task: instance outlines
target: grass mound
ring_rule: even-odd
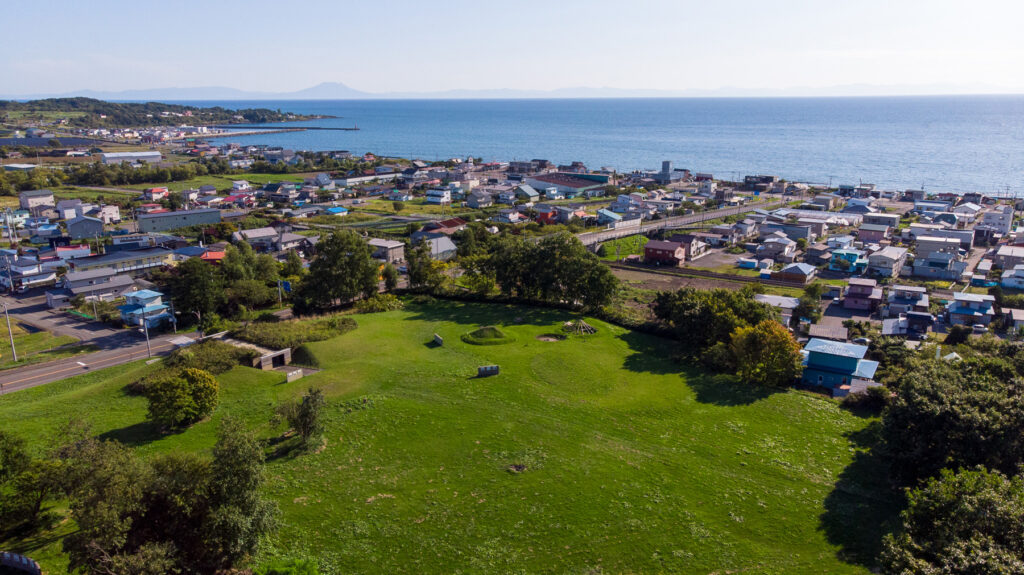
[[[495,326],[483,326],[471,332],[462,335],[461,338],[464,342],[475,345],[499,345],[514,342],[516,338],[505,333]]]
[[[304,343],[327,340],[351,331],[358,326],[352,318],[335,315],[291,320],[274,323],[255,322],[235,331],[232,335],[237,338],[260,346],[274,350],[297,347]]]

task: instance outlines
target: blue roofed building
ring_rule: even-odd
[[[171,321],[172,317],[169,311],[169,306],[162,302],[163,293],[151,290],[141,290],[124,293],[126,303],[118,308],[123,322],[128,325],[135,326],[142,326],[144,321],[148,328],[154,328],[167,321]]]
[[[988,325],[992,320],[995,314],[993,308],[995,301],[994,296],[955,292],[953,301],[948,303],[946,309],[948,320],[951,325],[973,325],[977,324]]]
[[[621,215],[606,209],[600,209],[597,211],[598,219],[598,224],[613,224],[623,220]]]
[[[833,251],[828,268],[832,271],[837,271],[855,274],[860,274],[864,272],[869,263],[864,251],[853,249],[838,249]]]
[[[852,393],[860,393],[871,387],[880,386],[872,380],[880,363],[875,361],[864,359],[868,346],[811,338],[802,350],[804,355],[802,381],[804,385],[822,387],[831,390],[832,397],[843,397]]]

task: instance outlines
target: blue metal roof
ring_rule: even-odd
[[[156,297],[161,297],[164,295],[159,292],[151,290],[140,290],[123,294],[127,297],[139,298],[144,299],[148,299]]]
[[[859,359],[864,357],[868,349],[866,346],[849,343],[838,342],[813,338],[803,347],[806,351]]]

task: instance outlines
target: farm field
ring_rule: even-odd
[[[240,367],[219,376],[222,402],[212,417],[179,434],[160,436],[145,420],[146,400],[126,394],[123,387],[154,368],[139,362],[0,397],[0,421],[40,449],[69,416],[83,414],[103,437],[123,441],[145,455],[175,451],[207,451],[213,444],[217,420],[228,414],[241,418],[268,442],[268,494],[280,504],[282,523],[266,552],[269,557],[316,557],[324,573],[621,573],[625,572],[866,573],[896,504],[881,491],[885,471],[863,452],[876,421],[847,412],[830,399],[798,391],[773,392],[738,385],[728,376],[713,376],[671,361],[674,343],[591,319],[596,335],[563,335],[562,323],[578,316],[559,310],[439,301],[392,312],[354,316],[360,327],[338,338],[306,345],[322,371],[287,384],[282,373]],[[269,441],[283,431],[269,422],[273,406],[313,386],[322,388],[328,399],[324,450],[296,457],[273,453]],[[58,523],[54,530],[29,540],[0,541],[0,547],[32,554],[50,574],[67,569],[58,538],[74,528]],[[489,345],[468,344],[462,337],[484,326],[498,326],[503,337]],[[475,378],[478,365],[500,365],[500,375]],[[441,347],[430,343],[435,332],[445,339]]]

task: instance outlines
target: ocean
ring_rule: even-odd
[[[840,184],[874,183],[882,189],[921,188],[938,191],[1024,194],[1024,96],[938,96],[934,97],[715,99],[389,100],[186,102],[197,105],[219,105],[231,108],[264,107],[299,113],[338,116],[302,124],[329,127],[360,127],[360,131],[312,131],[228,138],[238,143],[278,145],[298,150],[340,150],[433,160],[472,156],[490,161],[544,158],[560,164],[580,160],[590,168],[612,167],[620,171],[660,168],[661,160],[672,160],[675,167],[711,173],[728,180],[750,174],[772,174],[794,181]]]

